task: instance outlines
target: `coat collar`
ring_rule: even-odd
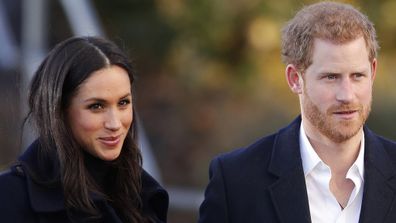
[[[299,116],[288,126],[280,130],[276,136],[272,152],[271,160],[269,166],[269,171],[277,176],[282,176],[288,173],[296,168],[302,167],[301,157],[300,153],[299,144],[299,130],[301,122],[301,117]]]
[[[147,172],[143,170],[142,175],[142,191],[141,195],[142,195],[143,210],[147,215],[154,216],[154,218],[158,218],[158,222],[166,222],[167,217],[167,213],[169,202],[169,196],[165,189],[162,188],[155,179],[150,176]],[[151,213],[154,212],[155,214]]]
[[[37,212],[57,212],[65,209],[63,192],[60,181],[60,170],[56,154],[44,155],[40,149],[39,141],[35,140],[26,150],[19,159],[19,163],[17,167],[20,166],[22,169],[27,181],[27,188],[30,199],[32,209]]]
[[[299,146],[299,130],[301,122],[301,117],[297,117],[290,125],[285,128],[280,130],[277,135],[273,147],[271,159],[268,170],[273,174],[279,178],[274,184],[270,186],[269,190],[279,218],[282,223],[306,223],[310,222],[310,217],[309,206],[301,158]]]
[[[388,180],[396,176],[396,169],[394,165],[385,148],[384,143],[392,147],[390,148],[394,150],[396,148],[396,144],[386,139],[384,139],[376,135],[370,130],[366,127],[364,127],[364,131],[366,140],[365,145],[367,148],[365,156],[365,165],[371,165],[381,174],[384,179]]]
[[[272,199],[281,222],[286,223],[298,222],[305,223],[311,222],[310,217],[309,206],[299,146],[299,130],[301,122],[301,117],[299,116],[288,126],[278,132],[274,144],[268,171],[278,177],[278,180],[269,188]],[[396,183],[396,170],[385,148],[384,143],[395,151],[396,147],[394,143],[381,139],[373,133],[366,127],[364,127],[365,139],[365,175],[364,192],[361,212],[360,223],[377,222],[381,222],[385,220],[395,197]]]

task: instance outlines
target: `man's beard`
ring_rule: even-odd
[[[324,112],[320,111],[318,107],[314,104],[308,95],[304,91],[304,98],[302,102],[303,108],[305,112],[306,117],[317,130],[322,134],[334,142],[339,143],[344,142],[349,139],[356,135],[364,124],[368,117],[371,109],[371,98],[369,103],[365,106],[361,104],[342,104],[334,105],[329,108]],[[348,120],[341,120],[336,118],[333,113],[337,111],[345,111],[347,110],[356,110],[358,113],[358,119]]]

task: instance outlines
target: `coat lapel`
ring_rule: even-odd
[[[64,211],[64,200],[62,187],[60,183],[59,167],[55,153],[44,155],[41,151],[39,141],[34,141],[20,158],[16,166],[14,167],[17,172],[21,172],[26,176],[27,182],[27,188],[29,195],[32,209],[37,212],[57,212]]]
[[[278,217],[282,223],[307,223],[311,222],[310,217],[309,206],[300,152],[299,145],[299,130],[301,121],[300,117],[284,129],[280,130],[275,141],[269,169],[270,172],[279,177],[275,183],[269,187],[270,192],[273,203],[277,212]]]
[[[364,191],[360,219],[360,223],[379,222],[386,222],[386,219],[394,201],[395,195],[396,184],[394,176],[395,176],[395,169],[383,145],[378,138],[369,130],[365,127],[365,138],[366,142],[365,149],[365,178]]]

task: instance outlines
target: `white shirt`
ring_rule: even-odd
[[[352,180],[355,186],[351,194],[346,207],[342,209],[335,197],[331,192],[329,186],[331,175],[331,169],[322,161],[314,150],[308,139],[301,123],[299,140],[300,142],[300,148],[306,184],[312,223],[358,223],[359,219],[363,195],[364,169],[364,133],[361,140],[359,153],[356,160],[347,172],[346,178]]]

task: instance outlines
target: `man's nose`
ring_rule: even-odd
[[[344,103],[348,103],[352,101],[353,101],[354,95],[354,87],[352,82],[349,78],[345,78],[340,81],[339,86],[336,93],[336,99],[341,102]]]

